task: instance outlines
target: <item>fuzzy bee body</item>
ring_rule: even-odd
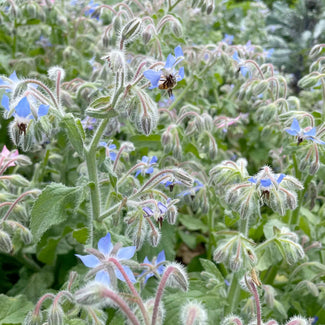
[[[160,79],[158,87],[160,89],[167,90],[169,97],[173,96],[172,95],[172,88],[174,88],[176,86],[177,82],[176,77],[172,74],[168,74],[170,75],[162,75],[162,77]]]

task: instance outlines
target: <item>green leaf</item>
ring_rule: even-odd
[[[88,116],[100,119],[109,118],[111,118],[119,115],[119,113],[117,111],[110,107],[111,108],[101,108],[95,109],[91,107],[88,107],[85,112]]]
[[[77,229],[73,231],[73,238],[75,238],[79,243],[84,244],[85,244],[87,240],[89,235],[89,231],[87,227],[82,227],[84,228]]]
[[[69,139],[72,145],[79,155],[83,156],[83,151],[84,145],[83,140],[84,134],[81,133],[80,126],[78,126],[76,121],[71,113],[68,114],[62,118],[61,123],[63,127],[67,133]]]
[[[208,226],[203,223],[198,217],[194,217],[189,215],[181,215],[180,214],[179,219],[183,225],[185,225],[188,230],[200,230],[203,232],[209,231],[208,230]]]
[[[212,261],[201,258],[200,257],[200,262],[204,269],[206,271],[212,274],[222,283],[224,283],[224,278],[221,273],[217,267]]]
[[[142,148],[143,147],[147,147],[153,150],[161,150],[161,146],[160,139],[161,139],[160,135],[152,135],[148,136],[142,135],[135,135],[130,138],[130,140],[135,146],[136,147]]]
[[[94,109],[107,105],[109,102],[110,104],[110,98],[112,97],[108,96],[104,96],[106,97],[102,97],[98,98],[91,103],[90,106],[91,107],[96,108]]]
[[[36,201],[31,212],[31,222],[30,226],[32,234],[36,240],[39,240],[46,231],[53,226],[57,225],[66,220],[67,210],[73,209],[77,206],[82,195],[82,187],[66,187],[66,185],[54,183],[46,187]]]
[[[25,317],[28,312],[33,309],[34,306],[32,302],[28,301],[25,296],[21,295],[14,297],[9,297],[5,295],[1,294],[0,297],[0,324],[22,324]]]

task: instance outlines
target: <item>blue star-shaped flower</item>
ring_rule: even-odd
[[[98,272],[96,273],[95,280],[106,285],[110,285],[111,281],[110,276],[107,270],[108,267],[113,267],[108,262],[109,258],[112,257],[116,258],[121,264],[123,264],[123,261],[131,259],[134,255],[136,250],[136,246],[122,247],[118,249],[114,253],[112,252],[114,247],[111,241],[111,236],[108,232],[107,235],[99,240],[98,245],[98,255],[96,256],[92,254],[83,256],[84,255],[75,254],[83,263],[86,267],[93,268],[97,268]],[[122,265],[123,268],[123,269],[132,283],[136,282],[134,275],[130,268],[126,265]],[[123,281],[125,281],[124,277],[118,269],[114,266],[114,271],[117,278]]]
[[[139,167],[136,172],[135,177],[136,177],[141,173],[142,175],[147,174],[151,174],[154,170],[153,166],[158,160],[159,159],[155,156],[152,157],[149,162],[149,157],[145,156],[143,156],[141,162],[144,163],[143,166]]]
[[[95,1],[92,0],[88,3],[87,8],[84,13],[86,17],[87,16],[88,16],[92,17],[93,12],[94,13],[96,9],[99,5],[93,2]],[[93,17],[95,18],[98,20],[99,20],[99,17]]]
[[[34,119],[34,118],[31,111],[30,104],[27,98],[28,97],[23,97],[18,103],[15,108],[15,112],[14,115],[16,117],[20,117],[28,119]],[[37,116],[40,117],[47,115],[49,109],[49,105],[40,104],[38,108]],[[7,95],[3,95],[1,102],[1,104],[8,112],[10,111],[9,102],[9,98]]]
[[[239,58],[238,53],[239,52],[235,51],[232,57],[240,66],[239,67],[241,73],[245,78],[248,72],[249,74],[249,70],[246,66],[242,66],[240,65],[244,64],[244,60]]]
[[[230,45],[231,45],[234,39],[234,36],[232,35],[225,34],[225,36],[223,40],[222,41]]]
[[[156,259],[152,259],[154,260],[151,262],[149,260],[146,256],[143,262],[148,269],[147,271],[143,271],[140,275],[141,278],[144,274],[145,276],[144,284],[145,283],[146,283],[150,277],[160,275],[164,274],[163,273],[165,268],[163,264],[166,260],[164,250],[162,250],[158,255]]]
[[[162,70],[156,71],[151,69],[146,71],[143,73],[146,79],[150,81],[152,85],[149,89],[157,88],[161,84],[165,81],[169,79],[175,79],[176,83],[170,86],[170,89],[175,87],[177,82],[184,78],[184,67],[182,67],[177,71],[175,70],[175,66],[182,61],[184,57],[183,52],[180,46],[177,46],[174,50],[175,56],[171,54],[168,55],[164,68]]]
[[[103,141],[101,141],[100,143],[99,141],[99,146],[102,146],[106,148],[106,156],[109,156],[112,161],[115,161],[117,154],[117,153],[112,150],[115,150],[116,149],[116,145],[115,144],[111,144],[107,145],[107,143]]]
[[[273,184],[271,179],[269,178],[265,178],[267,179],[261,179],[260,182],[260,186],[265,189],[270,188]],[[284,174],[280,174],[276,180],[277,184],[280,184],[286,175]],[[257,179],[253,177],[251,177],[247,180],[250,182],[255,184],[257,183]]]
[[[325,142],[317,138],[316,137],[316,129],[315,127],[306,132],[300,128],[300,126],[298,120],[295,118],[294,118],[290,128],[289,128],[285,130],[288,134],[299,137],[298,138],[298,145],[304,140],[310,140],[318,144],[325,144]]]

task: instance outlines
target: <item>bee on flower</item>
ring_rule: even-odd
[[[175,68],[176,65],[181,62],[184,58],[183,52],[180,46],[177,46],[174,50],[175,56],[171,54],[168,55],[164,68],[158,71],[156,71],[151,69],[144,72],[144,77],[150,81],[152,85],[149,89],[158,88],[163,90],[167,90],[169,97],[173,97],[172,89],[176,86],[178,82],[184,78],[184,67],[182,67],[177,71]]]

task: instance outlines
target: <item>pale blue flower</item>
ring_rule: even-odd
[[[274,48],[273,48],[266,50],[265,48],[263,52],[263,53],[266,59],[267,58],[271,58],[271,57],[274,52]]]
[[[272,180],[269,178],[265,178],[260,180],[260,184],[261,188],[267,189],[271,187],[273,184]],[[284,174],[280,174],[276,180],[276,183],[279,184],[280,184],[286,175]],[[247,180],[250,182],[255,184],[257,183],[257,179],[253,177],[251,177]]]
[[[102,146],[106,148],[106,155],[109,156],[112,161],[115,161],[116,159],[117,153],[112,150],[115,150],[116,149],[116,145],[115,144],[111,144],[107,145],[107,143],[103,141],[101,141],[100,143],[99,141],[99,146]]]
[[[225,34],[225,36],[223,40],[222,41],[230,45],[233,43],[234,37],[235,36],[231,35]]]
[[[189,195],[194,196],[196,192],[197,192],[205,186],[200,182],[201,181],[196,180],[195,179],[194,184],[198,184],[197,185],[178,194],[178,196],[182,196],[183,197]]]
[[[110,257],[116,258],[121,264],[124,270],[131,282],[135,283],[136,281],[133,273],[129,266],[123,265],[123,261],[131,259],[134,255],[136,250],[136,246],[123,247],[119,248],[116,252],[112,253],[114,247],[111,241],[111,236],[109,232],[107,235],[99,240],[98,245],[98,250],[100,257],[98,257],[92,254],[83,256],[84,255],[75,254],[83,263],[86,267],[93,268],[97,268],[100,270],[96,273],[95,280],[106,285],[110,285],[111,282],[109,273],[107,271],[108,261]],[[117,278],[123,281],[125,281],[124,277],[118,269],[114,266],[114,271]],[[99,267],[102,266],[102,268]]]
[[[177,46],[174,50],[175,56],[171,54],[168,55],[164,68],[161,70],[157,71],[150,69],[146,71],[143,73],[144,77],[150,81],[152,85],[149,89],[157,88],[160,84],[161,83],[171,76],[172,76],[176,79],[176,83],[184,78],[184,67],[182,67],[177,71],[175,70],[175,66],[180,62],[183,60],[184,56],[182,50],[180,46]]]
[[[30,104],[27,98],[28,97],[23,97],[18,103],[15,108],[15,111],[14,116],[16,117],[20,117],[28,119],[34,119],[34,118],[31,111]],[[49,105],[40,104],[38,108],[37,115],[39,117],[46,116],[49,110]],[[1,102],[1,104],[8,112],[10,111],[9,102],[9,98],[7,95],[3,95]]]
[[[147,257],[147,255],[145,258],[143,262],[148,269],[148,271],[143,271],[140,275],[141,278],[144,274],[145,276],[144,284],[145,283],[147,283],[148,279],[151,277],[159,275],[162,275],[165,269],[164,262],[166,262],[165,253],[163,249],[158,255],[156,259],[154,258],[152,262],[151,263]]]
[[[156,156],[153,156],[149,162],[149,157],[145,156],[143,156],[141,162],[145,164],[144,165],[138,168],[136,172],[135,177],[136,177],[141,173],[142,175],[147,174],[151,174],[154,170],[153,165],[155,165],[157,163],[158,159]]]
[[[242,63],[243,65],[245,60],[239,58],[238,53],[239,52],[235,51],[232,57],[239,65],[239,68],[241,73],[245,78],[248,72],[249,74],[249,70],[246,66],[242,66]]]
[[[285,130],[288,134],[299,137],[298,138],[298,144],[299,144],[304,140],[310,140],[318,144],[325,144],[325,142],[317,138],[316,137],[316,129],[315,127],[307,131],[302,130],[297,119],[295,118],[294,118],[290,128],[288,128]]]

